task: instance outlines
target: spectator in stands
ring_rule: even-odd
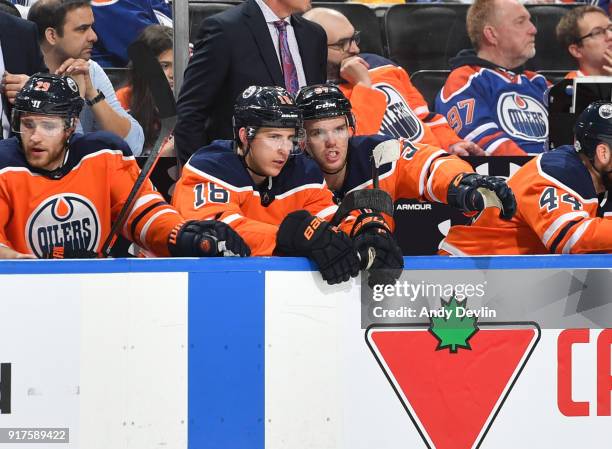
[[[452,153],[466,156],[470,154],[484,155],[483,151],[473,142],[461,140],[450,127],[443,116],[429,111],[427,103],[421,94],[411,83],[407,72],[381,56],[370,54],[360,54],[359,41],[359,33],[342,13],[328,8],[315,8],[305,13],[304,17],[322,26],[327,35],[328,49],[327,77],[329,82],[337,84],[350,101],[356,120],[356,135],[383,134],[397,138],[408,138],[412,141],[441,147]]]
[[[175,130],[176,147],[179,158],[183,163],[198,149],[213,139],[232,139],[232,105],[239,94],[250,85],[284,86],[292,93],[296,93],[300,86],[326,82],[327,47],[325,33],[319,26],[295,14],[306,11],[310,6],[310,0],[247,0],[240,5],[206,19],[202,23],[194,53],[187,67],[177,104],[178,121]]]
[[[92,27],[94,20],[89,0],[39,0],[30,9],[28,18],[38,26],[38,34],[45,61],[51,73],[72,76],[79,85],[80,91],[86,102],[85,106],[79,117],[80,121],[76,132],[90,132],[98,130],[110,131],[125,139],[134,154],[139,155],[142,150],[144,139],[142,127],[119,104],[110,80],[99,65],[90,59],[93,44],[97,37]]]
[[[577,62],[579,68],[566,74],[566,78],[574,78],[580,76],[612,76],[612,23],[604,10],[596,6],[587,5],[570,9],[559,22],[556,28],[557,38],[561,44]]]
[[[103,67],[125,67],[128,62],[127,48],[148,25],[159,24],[172,27],[172,8],[166,0],[119,0],[117,1],[98,1],[92,2],[92,8],[95,20],[94,28],[98,38],[94,45],[91,58]]]
[[[39,45],[35,26],[27,21],[6,13],[0,13],[0,74],[2,75],[0,91],[0,140],[11,135],[10,119],[12,110],[12,105],[17,94],[25,84],[30,75],[42,71],[47,71]]]
[[[144,131],[144,153],[148,152],[153,146],[160,133],[160,122],[158,112],[155,106],[150,88],[141,71],[134,69],[131,62],[129,68],[127,85],[117,90],[117,96],[123,108],[127,110],[132,116],[138,120]],[[150,25],[138,36],[137,41],[145,44],[157,58],[172,89],[174,87],[173,76],[173,28],[161,25]],[[172,156],[174,152],[173,138],[162,149],[161,156]]]
[[[489,211],[485,211],[474,219],[470,226],[453,226],[440,245],[441,253],[461,256],[519,254],[612,253],[612,222],[603,207],[605,203],[602,199],[612,184],[612,102],[599,101],[591,104],[578,117],[574,130],[575,142],[573,146],[567,145],[539,155],[520,168],[507,182],[516,196],[517,212],[510,221],[503,221]]]
[[[523,71],[522,65],[535,56],[535,42],[536,28],[530,19],[530,14],[518,0],[475,0],[467,12],[467,30],[474,49],[461,51],[456,57],[450,60],[452,71],[436,100],[436,110],[445,114],[450,125],[460,137],[476,142],[489,155],[524,155],[528,153],[540,153],[544,151],[548,133],[547,111],[543,104],[548,85],[544,77],[533,72]]]

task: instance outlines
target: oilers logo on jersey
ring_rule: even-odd
[[[541,103],[529,96],[525,95],[520,95],[514,92],[508,92],[501,95],[498,101],[497,110],[501,125],[506,133],[514,137],[536,142],[544,142],[548,135],[548,128],[547,111]]]
[[[394,136],[401,136],[409,139],[413,141],[419,141],[422,137],[424,133],[423,124],[409,106],[403,97],[394,87],[387,83],[376,83],[371,87],[385,94],[387,98],[387,107],[383,117],[379,134]]]
[[[51,246],[61,246],[84,250],[95,251],[98,246],[100,238],[100,220],[96,209],[92,202],[85,197],[74,193],[63,193],[46,198],[31,214],[25,227],[27,244],[32,253],[39,258],[48,253]]]

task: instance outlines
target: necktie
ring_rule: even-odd
[[[299,85],[296,68],[291,55],[288,42],[286,29],[287,23],[283,20],[273,22],[279,33],[279,46],[281,61],[285,84],[285,88],[292,94],[296,94],[299,89]]]

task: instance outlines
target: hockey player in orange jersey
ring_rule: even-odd
[[[30,78],[16,98],[10,124],[16,137],[0,141],[0,258],[96,257],[111,228],[111,223],[122,208],[139,173],[139,169],[126,143],[110,133],[98,132],[85,135],[72,134],[83,104],[77,85],[72,78],[46,74],[36,74]],[[200,222],[186,222],[147,181],[129,213],[122,232],[125,237],[151,253],[161,256],[207,256],[231,254],[248,255],[248,249],[240,237],[224,224],[216,221]]]
[[[501,216],[508,220],[515,212],[515,199],[502,178],[475,174],[469,164],[439,148],[378,135],[352,137],[356,121],[351,112],[351,103],[334,84],[304,86],[297,95],[296,102],[304,115],[308,152],[317,163],[325,175],[326,181],[339,203],[349,192],[372,187],[371,159],[374,150],[381,145],[396,145],[401,148],[398,161],[382,165],[379,170],[380,188],[390,194],[394,201],[403,198],[446,203],[467,212],[480,211],[491,203],[502,207]]]
[[[356,232],[353,241],[341,230],[336,230],[327,222],[337,210],[320,170],[312,160],[302,153],[301,145],[303,137],[302,117],[290,94],[283,88],[251,86],[240,95],[234,107],[234,125],[235,141],[217,141],[194,154],[185,166],[174,193],[173,202],[179,211],[187,217],[203,219],[216,218],[231,225],[244,239],[251,248],[253,255],[282,255],[305,256],[313,259],[327,282],[338,283],[358,274],[360,265],[358,254],[367,253],[361,245],[366,232],[362,216],[348,218],[339,226],[345,230],[359,227],[364,232]],[[403,262],[400,252],[399,259],[390,267],[377,260],[376,267],[397,269],[396,277],[400,275]],[[373,261],[363,255],[363,268],[371,267]]]
[[[463,255],[541,254],[554,253],[612,253],[612,220],[600,207],[600,200],[607,199],[612,183],[612,102],[595,102],[588,106],[578,117],[575,127],[575,146],[563,146],[538,156],[518,170],[508,182],[515,193],[518,205],[518,212],[511,221],[501,221],[489,211],[485,211],[476,218],[471,226],[453,226],[440,245],[440,254]]]
[[[360,54],[359,35],[347,17],[340,12],[329,8],[314,8],[304,14],[304,17],[322,26],[326,32],[328,40],[328,59],[327,63],[328,81],[336,84],[351,102],[357,124],[356,135],[384,134],[396,138],[406,138],[410,140],[443,148],[451,153],[465,156],[470,155],[484,155],[483,150],[475,143],[462,139],[452,130],[444,116],[430,111],[426,101],[410,80],[409,74],[391,61],[375,54]]]

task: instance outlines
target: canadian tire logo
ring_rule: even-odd
[[[366,332],[366,342],[427,447],[431,449],[475,449],[480,446],[529,359],[540,338],[540,328],[535,322],[523,322],[477,323],[477,319],[457,311],[467,309],[466,305],[452,298],[447,302],[441,301],[446,313],[445,318],[432,318],[429,323],[400,325],[394,324],[371,325]]]

